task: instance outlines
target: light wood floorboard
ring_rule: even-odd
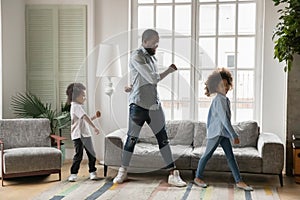
[[[51,187],[55,186],[58,182],[58,174],[53,174],[49,176],[39,177],[27,177],[10,179],[4,180],[5,187],[0,187],[0,199],[7,200],[28,200]],[[279,180],[278,176],[267,175],[247,174],[242,174],[244,181],[253,186],[262,185],[268,185],[278,187],[278,192],[281,200],[300,200],[299,192],[300,194],[300,184],[295,183],[294,178],[290,177],[284,176],[284,186],[280,188]],[[206,172],[205,175],[207,177],[206,180],[209,184],[213,184],[215,182],[233,182],[233,180],[230,173],[218,173]],[[71,160],[69,160],[64,162],[62,169],[62,180],[66,180],[68,178],[71,164]],[[80,170],[78,176],[88,176],[88,169],[86,160],[82,162]],[[192,181],[192,173],[189,171],[181,171],[182,178],[187,181]],[[97,166],[97,172],[99,177],[103,177],[103,166],[99,164]],[[114,177],[116,174],[116,170],[109,167],[108,174],[109,177]],[[149,173],[141,175],[146,177]],[[165,172],[159,172],[164,176]],[[138,176],[138,174],[133,174],[133,176]],[[166,177],[167,180],[167,174]]]

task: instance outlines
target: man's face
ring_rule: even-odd
[[[154,55],[155,55],[156,51],[157,47],[158,49],[159,40],[159,36],[153,36],[152,38],[143,42],[143,46],[151,56]]]

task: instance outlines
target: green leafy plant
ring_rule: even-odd
[[[300,54],[300,0],[273,0],[275,6],[281,5],[285,6],[277,11],[280,15],[278,24],[277,24],[274,32],[272,38],[273,41],[275,41],[274,52],[274,58],[278,58],[279,62],[285,61],[284,72],[289,71],[292,69],[294,54]]]
[[[70,112],[69,114],[70,109],[69,105],[65,104],[62,108],[62,109],[61,113],[56,110],[52,109],[51,104],[41,102],[43,101],[34,94],[27,92],[23,94],[21,92],[14,96],[12,96],[11,103],[12,109],[17,117],[26,118],[45,118],[49,119],[50,123],[51,133],[55,134],[57,130],[65,127],[70,124],[71,119],[70,116]]]

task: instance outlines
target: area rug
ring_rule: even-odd
[[[87,178],[83,178],[75,182],[61,181],[60,183],[53,187],[36,196],[35,200],[46,200],[44,199],[59,200],[61,199],[66,200],[81,200],[85,199],[90,200],[163,200],[238,200],[280,200],[276,188],[265,186],[254,187],[254,191],[248,192],[238,189],[232,184],[213,183],[206,188],[201,188],[195,185],[190,181],[187,186],[181,188],[169,186],[166,181],[166,180],[158,178],[151,179],[139,178],[130,179],[122,184],[113,184],[112,178],[102,179],[95,181],[90,180]]]

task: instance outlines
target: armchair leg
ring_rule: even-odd
[[[107,175],[108,166],[104,164],[104,177],[108,176]]]
[[[61,170],[59,173],[59,181],[61,181]]]
[[[281,187],[283,187],[283,177],[281,172],[279,175],[279,178]]]

